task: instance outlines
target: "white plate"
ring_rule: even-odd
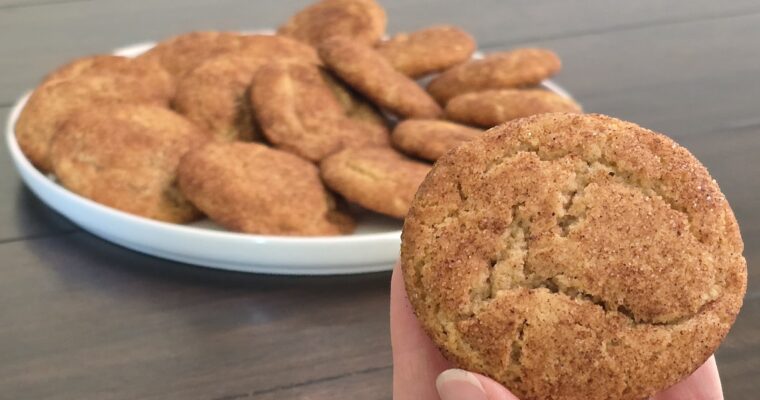
[[[46,204],[91,233],[119,245],[154,256],[200,266],[246,272],[293,275],[321,275],[363,273],[390,270],[398,256],[400,242],[401,222],[369,213],[358,214],[358,229],[353,235],[326,237],[288,237],[245,234],[225,231],[207,220],[187,225],[165,223],[137,216],[104,206],[69,191],[33,167],[21,151],[16,140],[14,128],[18,116],[28,97],[28,92],[16,102],[7,120],[6,138],[12,159],[24,183]],[[152,47],[154,43],[142,43],[114,50],[114,55],[135,56]],[[563,96],[570,97],[563,89],[549,80],[543,86]]]

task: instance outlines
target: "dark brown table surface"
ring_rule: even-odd
[[[388,336],[388,273],[344,277],[294,278],[223,272],[165,261],[129,251],[88,234],[45,206],[21,183],[4,150],[0,156],[0,399],[174,399],[389,398],[392,369]],[[668,134],[694,152],[717,179],[731,203],[742,228],[750,273],[749,288],[741,315],[717,355],[727,399],[757,399],[760,387],[760,230],[760,4],[752,0],[721,2],[706,0],[612,2],[600,0],[480,1],[385,0],[391,33],[444,22],[460,25],[474,34],[485,51],[525,45],[547,46],[559,52],[566,67],[556,80],[570,90],[590,111],[613,115]],[[274,26],[308,1],[194,0],[109,1],[103,0],[0,0],[0,106],[4,115],[21,92],[34,86],[45,72],[71,58],[189,30],[206,29],[248,29]]]

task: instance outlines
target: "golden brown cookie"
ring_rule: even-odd
[[[288,36],[312,45],[317,46],[324,40],[334,36],[347,36],[370,45],[376,43],[384,34],[387,22],[385,10],[374,0],[321,0],[296,13],[284,24],[276,32],[281,35]]]
[[[119,75],[131,77],[139,80],[144,86],[153,88],[158,95],[162,95],[168,102],[174,94],[174,82],[170,74],[158,63],[154,60],[143,58],[133,58],[111,55],[95,55],[76,59],[66,64],[47,75],[43,80],[42,85],[50,83],[84,76],[99,75]]]
[[[443,120],[422,120],[411,119],[402,121],[394,128],[391,138],[394,146],[409,155],[432,161],[436,160],[448,151],[467,141],[473,140],[482,134],[482,130]]]
[[[320,56],[328,67],[353,88],[364,95],[376,104],[402,117],[426,118],[435,118],[441,115],[442,110],[431,97],[410,78],[395,70],[391,64],[374,49],[353,39],[342,37],[334,37],[323,42],[318,49]]]
[[[336,210],[335,202],[321,183],[316,166],[294,155],[254,143],[233,142],[229,143],[213,142],[188,153],[182,160],[179,170],[179,184],[182,191],[188,198],[214,221],[232,230],[260,234],[306,236],[347,234],[353,230],[355,224],[349,216]]]
[[[242,48],[206,60],[182,78],[178,84],[176,96],[173,102],[174,108],[216,138],[228,140],[238,139],[249,140],[257,137],[251,109],[246,93],[255,74],[260,67],[272,61],[317,64],[321,63],[313,48],[295,40],[283,37],[267,35],[252,35],[246,37],[246,45]]]
[[[470,61],[447,70],[432,80],[426,89],[440,104],[445,104],[451,98],[461,94],[477,91],[534,86],[558,72],[562,65],[557,55],[550,50],[533,48],[526,48],[489,54],[483,59]]]
[[[357,93],[345,85],[330,73],[325,70],[321,70],[324,79],[338,101],[344,110],[347,117],[359,122],[368,124],[388,133],[388,122],[382,114],[380,110]]]
[[[468,93],[457,96],[449,100],[445,108],[446,118],[462,123],[489,128],[510,120],[544,113],[561,112],[578,113],[582,112],[581,106],[573,100],[549,91],[540,89],[502,89]]]
[[[398,34],[389,40],[380,43],[377,48],[378,52],[386,58],[395,69],[412,78],[417,78],[435,72],[441,71],[466,61],[471,57],[476,48],[476,42],[471,35],[457,27],[444,25],[438,25],[414,32]]]
[[[207,59],[238,49],[243,45],[242,35],[237,33],[229,32],[205,31],[199,31],[181,34],[161,41],[154,47],[137,58],[145,58],[157,61],[171,74],[176,78],[180,78]]]
[[[55,136],[51,144],[51,160],[54,172],[60,183],[73,192],[107,206],[148,218],[169,222],[183,223],[196,219],[200,214],[177,189],[176,171],[181,156],[190,149],[206,141],[205,135],[194,125],[181,116],[163,107],[144,105],[113,104],[109,105],[96,105],[73,114]]]
[[[154,87],[127,75],[95,75],[93,76],[84,76],[47,83],[37,88],[32,94],[20,114],[15,126],[15,132],[19,145],[26,156],[36,167],[45,172],[50,171],[49,150],[50,140],[60,127],[61,123],[75,110],[109,102],[126,103],[149,103],[167,106],[165,94],[161,88]]]
[[[440,158],[417,193],[403,228],[401,260],[408,296],[423,327],[448,358],[460,367],[485,374],[504,384],[521,399],[643,399],[687,377],[713,353],[730,328],[740,308],[746,287],[746,264],[742,255],[743,245],[735,218],[723,194],[704,166],[685,149],[666,137],[624,121],[600,115],[542,114],[502,124]]]
[[[250,99],[257,120],[265,136],[274,146],[313,161],[318,161],[325,157],[346,147],[359,147],[367,145],[387,145],[389,139],[386,132],[364,124],[360,124],[346,117],[345,112],[325,82],[318,68],[314,65],[271,63],[261,68],[253,79]]]
[[[412,160],[388,147],[367,147],[355,149],[346,149],[325,159],[320,163],[321,175],[326,185],[343,196],[348,200],[356,203],[370,210],[397,218],[404,218],[415,192],[427,173],[430,169],[430,165]]]

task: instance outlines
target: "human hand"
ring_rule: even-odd
[[[390,326],[393,357],[393,400],[518,400],[510,391],[497,382],[482,375],[458,369],[452,369],[452,365],[441,354],[425,333],[414,314],[405,291],[400,266],[396,265],[393,272],[391,286]],[[654,396],[651,400],[722,400],[723,396],[717,368],[714,357],[710,357],[705,364],[684,380],[677,384]]]

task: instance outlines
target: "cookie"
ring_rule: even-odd
[[[428,92],[440,103],[444,104],[451,98],[461,94],[492,89],[501,89],[534,86],[558,72],[562,65],[557,55],[550,50],[531,48],[525,48],[489,54],[483,59],[470,61],[447,70],[433,79],[427,87]]]
[[[419,118],[435,118],[441,115],[442,110],[431,97],[410,78],[395,70],[391,64],[374,49],[358,41],[344,37],[334,37],[323,42],[318,48],[319,54],[326,65],[340,78],[376,104],[402,117]]]
[[[411,160],[390,148],[384,147],[367,147],[355,149],[347,149],[327,158],[320,163],[321,176],[328,187],[345,197],[346,199],[370,210],[396,218],[403,218],[406,214],[415,192],[431,167],[427,164]]]
[[[343,109],[325,82],[318,68],[312,65],[272,63],[261,68],[255,76],[252,83],[250,99],[256,118],[265,136],[274,146],[313,161],[318,161],[331,154],[347,147],[360,147],[366,145],[383,145],[388,143],[388,136],[386,132],[360,124],[346,117]]]
[[[174,78],[180,78],[207,59],[238,49],[243,45],[242,35],[232,32],[198,31],[181,34],[164,40],[139,57],[153,60],[161,64]]]
[[[351,233],[355,225],[349,216],[336,210],[335,202],[321,183],[316,166],[294,155],[254,143],[234,142],[213,142],[190,152],[182,159],[179,169],[179,185],[183,193],[199,208],[213,220],[223,226],[236,231],[259,234],[301,236],[334,235]]]
[[[746,288],[746,263],[742,256],[743,244],[735,218],[723,194],[704,166],[689,152],[665,136],[605,115],[540,114],[506,123],[461,146],[440,158],[418,191],[403,227],[401,261],[408,296],[422,326],[447,357],[459,367],[488,375],[505,385],[521,399],[644,399],[688,376],[716,350],[738,314]]]
[[[167,71],[156,62],[148,59],[137,59],[112,55],[94,55],[73,60],[50,73],[43,79],[42,85],[54,82],[76,78],[81,76],[100,75],[117,75],[128,76],[140,80],[145,86],[154,88],[158,96],[162,96],[168,101],[172,98],[174,91],[174,81]]]
[[[296,13],[284,24],[278,28],[277,33],[281,35],[288,36],[317,47],[325,39],[336,36],[348,36],[369,45],[374,44],[380,40],[386,30],[387,18],[384,10],[375,0],[321,0]]]
[[[174,112],[162,107],[147,105],[112,104],[108,105],[96,105],[73,114],[55,136],[51,144],[51,161],[55,175],[63,186],[80,195],[107,206],[133,214],[162,221],[180,223],[192,221],[201,215],[179,191],[176,182],[176,171],[181,156],[190,149],[205,142],[205,136],[193,124]]]
[[[227,140],[251,140],[258,137],[249,102],[246,93],[255,74],[259,68],[275,59],[279,62],[288,62],[314,64],[320,63],[314,49],[302,43],[288,38],[268,35],[253,35],[246,37],[246,45],[242,48],[206,60],[186,75],[179,81],[175,98],[173,102],[174,108],[216,138]]]
[[[488,128],[515,119],[543,113],[561,112],[578,113],[582,112],[581,106],[573,100],[549,91],[538,89],[502,89],[468,93],[457,96],[448,101],[445,108],[446,117],[451,120],[466,124]]]
[[[125,103],[149,103],[161,105],[168,105],[163,89],[126,75],[113,75],[79,76],[75,78],[52,81],[37,88],[31,95],[20,114],[15,126],[15,134],[21,150],[36,167],[45,172],[50,171],[49,150],[50,140],[63,122],[71,113],[80,108],[88,108],[94,105],[110,102]]]
[[[330,73],[325,70],[321,70],[324,79],[330,89],[344,110],[347,117],[359,122],[368,124],[388,133],[388,122],[382,114],[380,110],[357,93],[346,86]]]
[[[448,151],[467,141],[473,140],[482,134],[482,130],[447,121],[437,120],[420,120],[411,119],[402,121],[394,128],[391,138],[394,146],[405,153],[417,157],[432,161],[436,160]]]
[[[459,28],[445,25],[438,25],[414,32],[399,34],[388,40],[380,43],[377,47],[377,51],[385,57],[395,69],[412,78],[417,78],[428,74],[445,70],[470,59],[476,48],[476,42],[472,36]]]

